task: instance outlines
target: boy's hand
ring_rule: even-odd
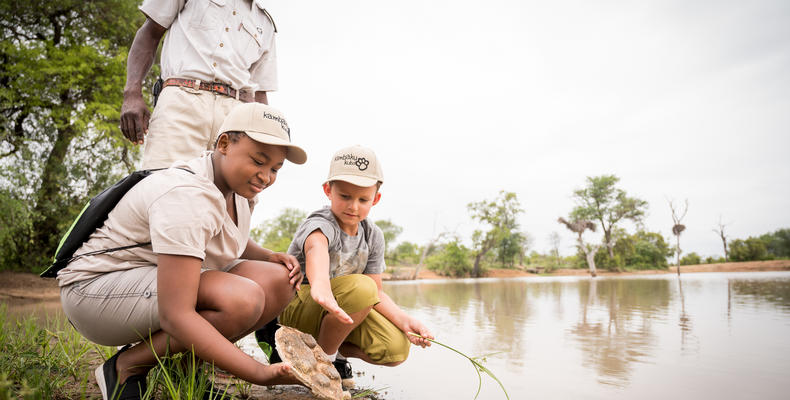
[[[335,299],[332,295],[326,296],[320,293],[311,290],[311,295],[314,301],[320,305],[332,315],[343,323],[348,324],[353,324],[354,322],[352,318],[338,305]]]
[[[420,321],[413,318],[409,318],[406,323],[404,331],[408,333],[407,334],[407,337],[410,342],[423,348],[431,346],[431,342],[426,339],[435,339],[431,332],[423,325]],[[413,332],[423,337],[414,336],[408,334],[410,332]]]
[[[295,290],[299,290],[302,280],[302,274],[300,265],[297,259],[291,254],[274,252],[269,257],[269,261],[279,263],[285,266],[289,271],[289,283],[293,286]]]

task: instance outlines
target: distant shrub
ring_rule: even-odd
[[[696,253],[695,252],[691,252],[684,256],[680,259],[680,264],[683,265],[694,265],[701,264],[702,260],[700,256]]]
[[[400,243],[393,249],[389,253],[387,261],[386,259],[387,264],[416,265],[419,261],[422,252],[422,248],[416,244],[406,241]]]
[[[790,258],[790,228],[784,228],[786,229],[781,229],[769,234],[760,235],[760,240],[765,244],[767,253],[774,258]]]
[[[426,261],[426,266],[430,269],[442,275],[459,277],[466,276],[472,272],[471,251],[457,241],[453,241],[446,244],[438,251],[434,254],[428,257]]]
[[[707,264],[720,263],[724,263],[725,261],[724,257],[719,257],[709,256],[705,258],[705,263]]]
[[[759,238],[750,237],[744,240],[740,239],[733,240],[730,244],[729,248],[729,256],[732,261],[756,261],[770,259],[765,243]]]
[[[670,247],[662,235],[656,232],[641,231],[631,234],[621,231],[618,235],[613,251],[614,258],[610,257],[606,248],[602,246],[595,258],[596,266],[602,269],[615,270],[620,270],[627,268],[640,270],[647,269],[664,269],[668,268],[667,258],[673,253]],[[579,261],[586,266],[583,255],[577,254]]]

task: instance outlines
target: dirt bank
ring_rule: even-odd
[[[681,273],[698,272],[747,272],[770,271],[790,271],[790,260],[772,260],[765,261],[735,262],[681,266]],[[584,276],[589,275],[588,269],[560,269],[548,274],[537,274],[528,272],[526,266],[513,269],[488,269],[485,277],[502,278],[538,276]],[[598,276],[615,276],[676,273],[678,267],[671,267],[665,270],[651,270],[620,272],[598,271]],[[384,280],[397,280],[408,279],[413,273],[414,267],[392,267],[389,272],[384,274]],[[451,279],[422,268],[419,274],[419,279]]]

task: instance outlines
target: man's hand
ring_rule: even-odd
[[[290,271],[289,274],[290,281],[288,282],[293,286],[295,290],[299,290],[302,280],[302,273],[300,265],[297,259],[291,254],[274,252],[269,257],[269,261],[282,264]]]
[[[147,132],[151,113],[143,100],[141,86],[145,76],[153,64],[154,56],[159,43],[167,29],[152,20],[148,17],[136,34],[127,57],[127,80],[124,89],[124,99],[121,110],[121,120],[120,127],[124,136],[133,143],[140,144],[144,143],[144,136]]]
[[[121,110],[121,130],[124,136],[134,144],[144,144],[144,135],[147,134],[149,121],[151,114],[140,93],[134,93],[125,95]]]
[[[403,330],[407,333],[407,337],[410,342],[423,348],[431,346],[431,342],[426,339],[435,339],[431,332],[418,320],[414,318],[409,317]],[[408,333],[415,333],[419,335],[423,337],[415,336]]]

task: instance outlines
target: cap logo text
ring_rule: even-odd
[[[343,161],[343,165],[348,166],[352,165],[357,167],[360,171],[364,171],[369,168],[370,161],[363,157],[358,157],[352,154],[345,154],[341,156],[336,156],[333,161],[337,162],[338,161]]]
[[[290,130],[287,123],[285,119],[280,116],[272,114],[268,112],[264,112],[263,114],[263,118],[272,120],[277,122],[281,124],[282,129],[288,134],[289,141],[291,137],[290,134]]]

